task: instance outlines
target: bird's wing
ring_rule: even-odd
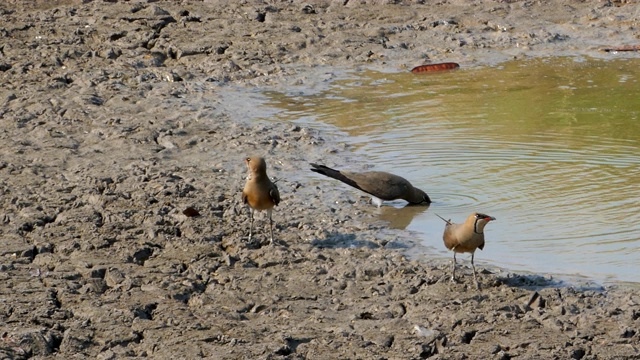
[[[280,203],[280,194],[278,189],[276,185],[272,183],[271,186],[271,188],[269,192],[269,195],[274,204],[277,205]]]
[[[448,250],[453,250],[459,243],[458,239],[454,230],[455,230],[455,226],[453,224],[447,223],[447,225],[445,225],[445,229],[444,231],[443,238],[445,245]]]

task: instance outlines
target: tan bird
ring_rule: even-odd
[[[431,200],[425,192],[415,187],[407,180],[399,176],[390,173],[378,171],[362,172],[356,172],[340,171],[321,165],[311,163],[312,168],[311,171],[336,179],[346,184],[370,194],[374,203],[380,208],[383,200],[386,201],[401,199],[405,200],[411,204],[430,204]]]
[[[446,222],[443,238],[446,248],[454,252],[451,280],[455,282],[456,253],[471,253],[471,261],[476,289],[480,288],[477,278],[474,262],[474,254],[477,248],[483,250],[485,243],[483,230],[487,223],[497,218],[481,213],[473,213],[461,224],[456,224],[451,222],[451,220],[447,220],[436,214],[440,218]]]
[[[273,230],[272,211],[274,207],[280,203],[280,195],[277,187],[268,177],[266,171],[267,167],[265,159],[261,157],[248,157],[245,160],[250,173],[242,193],[242,199],[244,204],[248,204],[250,208],[250,223],[249,240],[251,240],[252,234],[252,228],[255,210],[259,211],[266,210],[269,218],[270,230],[270,243],[273,244]]]

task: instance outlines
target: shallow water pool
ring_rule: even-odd
[[[443,223],[434,213],[460,222],[472,211],[485,212],[499,219],[486,227],[487,246],[475,256],[477,261],[514,270],[582,276],[599,281],[640,281],[640,83],[640,59],[607,61],[583,58],[549,58],[506,63],[496,67],[481,67],[427,74],[385,73],[367,70],[350,72],[346,78],[334,81],[325,89],[310,95],[270,92],[266,105],[278,109],[277,118],[310,125],[327,124],[348,135],[348,140],[374,168],[402,175],[427,192],[435,202],[428,208],[403,208],[402,200],[380,209],[380,217],[395,227],[409,229],[419,234],[421,243],[438,255],[449,256],[442,244]],[[362,171],[362,163],[352,169]]]

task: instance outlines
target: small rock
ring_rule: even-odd
[[[418,336],[426,337],[430,337],[437,333],[437,331],[429,329],[427,329],[424,327],[419,325],[415,325],[414,328],[415,331]]]
[[[144,262],[150,258],[153,253],[153,249],[149,247],[145,247],[143,248],[138,250],[133,253],[132,257],[132,261],[140,265],[144,265]]]
[[[200,216],[200,215],[199,211],[192,207],[187,207],[181,212],[185,215],[189,217],[195,217]]]
[[[91,279],[102,279],[105,277],[106,269],[102,268],[94,268],[96,269],[91,269],[85,276]]]
[[[111,288],[114,288],[120,284],[125,280],[125,276],[124,275],[119,269],[115,268],[109,268],[106,274],[105,275],[105,281],[107,286]]]
[[[274,353],[277,355],[284,356],[290,355],[293,351],[292,350],[288,345],[284,345],[276,350]]]
[[[302,8],[302,12],[305,14],[315,14],[317,13],[313,6],[309,4],[307,4]]]
[[[621,334],[622,339],[623,338],[630,338],[636,335],[637,332],[633,329],[629,328],[624,328]]]
[[[570,357],[573,359],[579,360],[583,358],[586,354],[586,352],[585,350],[581,348],[576,348],[578,349],[572,349],[570,352]]]
[[[167,11],[157,6],[153,6],[151,10],[153,11],[151,13],[156,16],[164,16],[169,15],[171,14]]]
[[[470,344],[473,339],[477,333],[477,331],[475,330],[472,330],[464,332],[461,338],[461,341],[466,344]]]
[[[389,336],[384,336],[382,340],[378,345],[382,347],[389,348],[393,345],[394,340],[395,340],[393,335],[387,335]]]
[[[45,243],[43,244],[39,244],[37,250],[38,254],[51,253],[53,253],[54,248],[53,244],[49,243]]]

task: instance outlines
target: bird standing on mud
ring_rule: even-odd
[[[378,171],[362,172],[356,172],[340,171],[321,165],[311,163],[312,168],[311,171],[336,179],[344,183],[367,193],[371,195],[373,203],[380,207],[383,201],[389,201],[399,199],[405,200],[411,204],[430,204],[431,200],[425,192],[415,187],[407,180],[399,176],[390,173]]]
[[[487,223],[497,218],[481,213],[473,213],[467,217],[464,223],[460,224],[451,223],[451,220],[447,220],[436,214],[440,218],[446,222],[443,238],[446,248],[454,252],[451,281],[455,282],[456,253],[471,253],[471,261],[476,289],[480,288],[476,273],[474,262],[474,256],[476,249],[483,249],[485,242],[483,230]]]
[[[280,203],[280,195],[277,187],[267,176],[267,167],[265,159],[261,157],[248,157],[245,160],[250,173],[242,193],[242,200],[244,204],[248,204],[250,208],[250,222],[249,241],[251,240],[252,234],[252,228],[255,210],[259,211],[266,210],[269,218],[270,232],[270,243],[273,244],[273,230],[272,211],[274,207]]]

